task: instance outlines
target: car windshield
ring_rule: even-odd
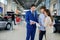
[[[60,16],[54,16],[55,21],[56,20],[60,20]]]
[[[54,19],[56,23],[60,23],[60,16],[54,16]]]
[[[0,17],[0,21],[7,21],[7,19],[5,18]]]

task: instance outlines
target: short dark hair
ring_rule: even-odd
[[[41,6],[40,9],[46,9],[46,7],[45,6]]]
[[[36,8],[36,5],[34,4],[32,4],[31,7],[35,6]]]

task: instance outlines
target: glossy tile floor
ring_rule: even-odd
[[[9,31],[5,30],[1,30],[0,33],[0,40],[25,40],[26,36],[26,23],[24,21],[19,24],[14,26],[14,30],[10,31],[12,30]],[[48,40],[60,40],[60,34],[58,33],[54,33],[54,37],[53,35],[54,38]],[[38,28],[36,32],[35,40],[38,40]],[[43,39],[44,40],[45,40],[45,35]]]

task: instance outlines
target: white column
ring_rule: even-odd
[[[7,11],[11,11],[12,7],[12,0],[7,0]]]

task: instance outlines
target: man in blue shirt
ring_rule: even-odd
[[[38,22],[38,16],[36,11],[35,10],[35,5],[33,3],[31,6],[31,10],[30,10],[26,12],[26,16],[25,19],[27,24],[26,25],[27,29],[27,33],[26,40],[30,40],[34,40],[36,29],[36,23],[34,22]],[[31,38],[32,39],[30,39],[30,38]]]
[[[40,23],[39,32],[39,40],[42,40],[43,39],[43,35],[44,35],[46,31],[44,25],[44,21],[45,17],[44,12],[46,9],[46,7],[45,6],[41,6],[40,10],[41,12],[41,14],[39,16],[39,25]]]

